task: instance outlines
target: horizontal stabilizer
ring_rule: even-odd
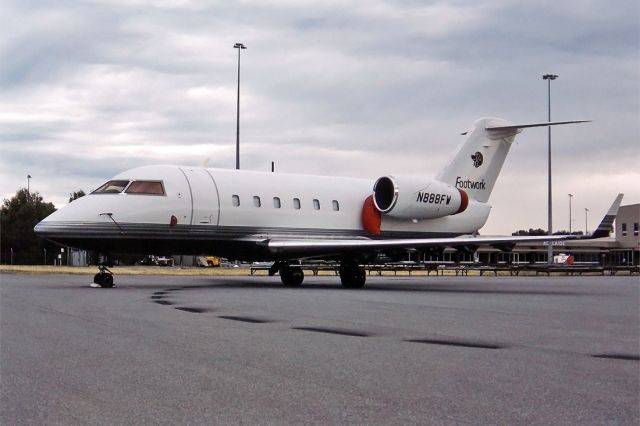
[[[578,123],[591,122],[591,120],[575,120],[571,121],[546,122],[540,123],[518,124],[512,124],[505,126],[488,126],[484,128],[489,131],[510,130],[517,130],[526,128],[537,127],[541,127],[557,125],[570,124]]]

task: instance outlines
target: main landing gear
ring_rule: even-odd
[[[109,270],[107,266],[108,262],[108,258],[106,257],[98,264],[99,272],[95,274],[93,280],[94,284],[102,288],[110,288],[114,287],[113,273]]]
[[[360,267],[356,261],[352,260],[343,260],[340,265],[339,271],[339,275],[341,280],[342,286],[346,288],[360,288],[364,287],[366,280],[366,273],[364,268]]]
[[[277,272],[279,272],[283,285],[290,287],[300,287],[304,279],[304,274],[302,269],[300,265],[296,264],[291,264],[287,262],[282,261],[278,261],[273,264],[269,270],[269,275],[272,276]]]
[[[342,261],[339,268],[339,275],[343,287],[348,288],[360,288],[364,287],[366,280],[366,275],[365,270],[354,260],[348,259]],[[299,264],[292,264],[285,261],[278,261],[273,264],[269,270],[269,275],[272,276],[279,272],[283,285],[289,287],[300,287],[304,279],[304,274],[302,268]]]

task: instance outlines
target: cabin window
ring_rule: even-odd
[[[91,193],[94,194],[108,194],[121,193],[130,182],[127,180],[111,180],[104,184]]]
[[[300,199],[298,198],[293,198],[293,203],[294,209],[300,209],[301,207]]]
[[[281,208],[281,201],[279,197],[274,197],[273,199],[273,203],[274,207],[278,209]]]
[[[315,210],[320,210],[320,203],[318,199],[313,199],[313,206]]]
[[[165,195],[165,192],[162,181],[139,181],[133,181],[126,189],[125,193],[130,194],[153,195]]]
[[[339,206],[339,202],[337,200],[333,200],[332,202],[332,206],[334,211],[339,211],[340,207]]]
[[[253,196],[253,201],[254,207],[261,207],[261,200],[259,196]]]
[[[240,206],[240,200],[238,195],[232,195],[232,204],[235,208],[236,207]]]

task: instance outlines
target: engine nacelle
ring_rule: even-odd
[[[429,181],[419,177],[389,176],[383,176],[377,180],[374,186],[373,202],[376,208],[382,213],[395,218],[406,219],[430,219],[453,215],[463,212],[468,207],[469,199],[465,191],[439,181],[433,180]]]

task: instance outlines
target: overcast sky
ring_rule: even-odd
[[[618,192],[626,193],[623,204],[640,203],[640,6],[637,0],[507,1],[328,1],[316,2],[264,0],[230,1],[155,0],[57,1],[3,0],[0,15],[0,196],[8,199],[32,177],[30,187],[61,208],[74,190],[92,190],[121,170],[147,164],[201,165],[208,158],[209,167],[234,168],[235,155],[237,54],[234,43],[242,41],[241,126],[241,168],[268,171],[273,160],[279,172],[323,174],[373,178],[392,173],[435,175],[453,153],[465,132],[478,117],[497,116],[519,123],[547,120],[547,86],[540,76],[548,72],[560,75],[552,84],[552,120],[591,119],[595,122],[553,128],[554,229],[568,229],[568,193],[573,193],[573,230],[585,228],[584,207],[589,208],[589,228],[602,216]],[[483,234],[506,234],[521,228],[547,227],[546,193],[547,130],[528,129],[516,139],[490,200],[493,210]]]

